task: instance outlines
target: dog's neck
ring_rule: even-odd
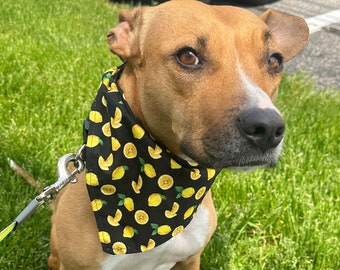
[[[129,106],[136,117],[146,128],[144,117],[141,108],[139,96],[139,91],[140,85],[138,85],[138,78],[137,80],[138,75],[135,71],[135,69],[129,65],[124,65],[124,69],[117,81],[117,83],[122,90],[124,91],[124,95],[126,100],[129,105]]]
[[[153,139],[136,118],[124,98],[124,94],[116,82],[123,69],[115,68],[104,74],[101,87],[91,108],[88,127],[86,156],[87,172],[86,176],[88,189],[99,232],[100,239],[104,251],[111,254],[133,253],[146,251],[165,242],[179,233],[190,223],[194,214],[214,181],[216,174],[214,169],[205,168],[194,162],[188,162],[174,155],[164,147]]]

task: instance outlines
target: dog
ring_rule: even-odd
[[[111,51],[124,62],[124,66],[110,70],[103,76],[101,89],[89,115],[91,126],[87,135],[86,172],[79,176],[77,184],[68,185],[54,200],[50,244],[51,252],[48,263],[50,269],[163,269],[200,269],[200,256],[217,226],[217,219],[210,190],[213,179],[222,168],[246,170],[253,167],[274,166],[278,162],[284,138],[285,124],[278,110],[271,102],[276,98],[284,64],[305,48],[309,33],[307,25],[302,18],[269,9],[259,16],[240,8],[228,6],[211,6],[192,0],[183,1],[175,0],[153,7],[137,7],[130,10],[122,10],[119,15],[119,24],[108,33],[107,40]],[[167,159],[167,173],[160,173],[156,165],[163,157]],[[120,135],[119,130],[125,127],[123,118],[132,118],[131,126],[126,129],[126,134]],[[100,192],[104,196],[115,194],[112,206],[106,200],[96,199]],[[153,219],[153,214],[141,210],[142,203],[161,216]],[[108,107],[112,96],[119,97],[115,108]],[[95,134],[97,125],[100,134],[110,143],[109,147]],[[97,170],[105,174],[106,182],[101,185]],[[142,138],[147,137],[149,146],[138,145]],[[151,162],[139,156],[141,152],[149,154]],[[149,186],[153,186],[147,195],[141,195]],[[108,231],[105,226],[111,227],[114,231]],[[119,150],[121,157],[115,155]]]

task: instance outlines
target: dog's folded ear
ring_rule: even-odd
[[[306,45],[309,37],[309,29],[304,19],[301,17],[278,11],[272,9],[268,9],[263,13],[259,16],[268,26],[271,34],[277,43],[284,57],[284,61],[287,62],[300,52]]]
[[[144,8],[138,7],[131,10],[122,10],[119,14],[119,24],[114,28],[109,31],[107,35],[107,41],[110,47],[110,51],[119,56],[123,62],[132,57],[138,56],[139,50],[138,34],[139,26],[142,24],[138,22],[142,19],[142,15]]]

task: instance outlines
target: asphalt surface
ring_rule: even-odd
[[[310,39],[308,44],[304,51],[298,56],[286,64],[285,71],[288,73],[293,73],[298,71],[302,71],[310,75],[316,80],[318,88],[323,89],[327,87],[340,90],[340,13],[334,13],[334,11],[340,9],[340,1],[338,0],[281,0],[277,2],[263,6],[248,8],[256,13],[260,13],[267,8],[273,8],[282,11],[301,16],[305,18],[313,31],[310,36]],[[333,10],[333,16],[326,16],[326,18],[319,18],[316,22],[326,24],[326,25],[315,30],[315,25],[312,24],[310,18],[323,14],[328,14]]]

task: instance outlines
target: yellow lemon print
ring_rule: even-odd
[[[107,101],[103,95],[102,99],[102,103],[106,108],[107,106]]]
[[[106,73],[110,72],[114,74],[118,71],[118,69],[116,66],[114,67],[109,68],[107,71],[104,72]]]
[[[170,233],[171,231],[171,227],[168,225],[163,225],[159,226],[158,224],[152,223],[150,224],[153,229],[152,235],[156,235],[157,234],[162,235],[166,235]]]
[[[130,226],[125,226],[123,230],[123,237],[127,238],[131,238],[133,237],[135,233],[134,229]]]
[[[101,123],[103,120],[101,113],[97,111],[90,111],[89,116],[90,121],[94,122],[95,123]]]
[[[113,137],[111,137],[111,146],[113,151],[117,151],[121,146],[121,145],[117,138]]]
[[[113,163],[113,155],[112,153],[106,158],[108,159],[104,159],[101,155],[98,159],[98,164],[101,170],[109,170],[109,168]]]
[[[114,217],[110,215],[107,216],[107,220],[110,225],[113,226],[119,226],[119,221],[121,220],[122,216],[122,212],[118,209],[117,209]]]
[[[210,180],[215,176],[216,170],[211,168],[207,168],[207,171],[208,179],[206,180]]]
[[[181,225],[177,227],[173,230],[172,235],[173,236],[175,236],[184,230],[184,226]]]
[[[91,201],[91,204],[93,211],[98,211],[102,208],[105,203],[106,205],[106,202],[100,199],[95,199]]]
[[[178,213],[173,213],[173,212],[169,210],[165,210],[165,216],[170,219],[178,215],[176,214]]]
[[[144,164],[144,171],[146,175],[150,178],[153,178],[157,175],[156,174],[154,167],[150,164],[146,163],[148,164]]]
[[[176,202],[174,202],[171,210],[173,212],[177,212],[179,209],[179,204]]]
[[[118,92],[118,89],[116,84],[114,83],[110,83],[112,84],[108,87],[107,88],[108,91],[111,92]]]
[[[101,191],[104,195],[108,195],[108,196],[113,194],[117,191],[116,190],[115,186],[107,184],[108,185],[104,185],[101,187]]]
[[[193,206],[189,208],[188,208],[184,214],[184,220],[188,218],[193,214],[195,207]]]
[[[103,142],[98,136],[94,135],[89,135],[87,138],[87,142],[86,146],[90,148],[96,147],[99,144],[103,145]]]
[[[131,212],[132,211],[134,210],[134,202],[132,198],[128,197],[127,198],[125,194],[118,193],[118,197],[120,200],[118,204],[119,206],[124,205],[127,210]]]
[[[136,194],[140,194],[140,190],[143,184],[143,181],[141,176],[139,174],[137,182],[133,181],[132,182],[131,184],[133,189]]]
[[[129,159],[135,158],[137,155],[137,149],[135,145],[133,143],[129,142],[127,143],[126,143],[123,149],[124,156]]]
[[[170,189],[173,185],[174,181],[172,177],[169,175],[165,174],[161,176],[160,176],[158,180],[158,184],[159,186],[162,190],[166,190]]]
[[[138,210],[136,211],[134,216],[137,223],[141,225],[145,225],[148,222],[149,218],[148,214],[144,211],[142,210]]]
[[[86,173],[86,181],[87,185],[92,186],[98,186],[99,184],[98,178],[96,174],[92,173]]]
[[[113,171],[112,176],[112,180],[117,180],[121,179],[124,175],[125,174],[125,170],[129,169],[128,168],[127,166],[120,166],[118,167]]]
[[[185,198],[189,198],[195,193],[195,189],[191,187],[189,187],[183,190],[182,191],[182,197]]]
[[[171,232],[171,227],[168,225],[161,225],[163,226],[159,226],[157,230],[157,233],[160,235],[166,235]]]
[[[197,200],[201,199],[204,194],[205,194],[206,189],[205,185],[204,187],[201,187],[197,192],[195,195],[195,199]]]
[[[109,234],[105,231],[100,231],[99,234],[99,238],[101,243],[108,244],[111,242],[111,239]]]
[[[103,134],[107,137],[110,137],[111,135],[111,130],[110,123],[108,122],[106,123],[102,126],[102,130]]]
[[[199,169],[194,169],[190,172],[190,176],[192,180],[196,180],[200,178],[201,176]]]
[[[156,207],[160,205],[162,201],[162,200],[166,198],[165,196],[158,193],[155,193],[151,194],[148,198],[148,205],[151,207]]]
[[[194,161],[188,161],[188,164],[193,167],[197,167],[198,165],[198,163]]]
[[[115,110],[115,116],[113,119],[111,116],[111,126],[116,129],[122,126],[121,122],[120,124],[122,118],[122,114],[121,110],[117,107]]]
[[[148,146],[148,150],[149,154],[151,157],[151,158],[156,159],[162,158],[161,157],[162,148],[161,148],[157,145],[156,144],[155,148],[153,148],[150,146]]]
[[[176,202],[174,202],[171,210],[165,210],[165,216],[168,218],[172,218],[176,216],[177,216],[177,212],[179,209],[179,204]]]
[[[124,205],[127,210],[131,212],[132,211],[134,210],[134,202],[132,198],[128,197],[127,196],[124,200]]]
[[[153,239],[149,239],[148,244],[147,246],[141,245],[141,251],[143,252],[153,249],[155,246],[155,241]]]
[[[139,139],[140,139],[144,136],[145,132],[143,128],[140,125],[136,124],[132,127],[132,133],[134,138]]]
[[[104,78],[106,79],[103,79],[102,83],[105,85],[107,90],[110,88],[109,83],[110,83],[110,79],[108,78]]]
[[[112,247],[114,254],[118,255],[123,254],[125,254],[127,250],[127,249],[124,243],[120,242],[115,242]]]
[[[170,167],[173,169],[180,169],[182,166],[175,161],[176,160],[171,159],[170,162]]]

